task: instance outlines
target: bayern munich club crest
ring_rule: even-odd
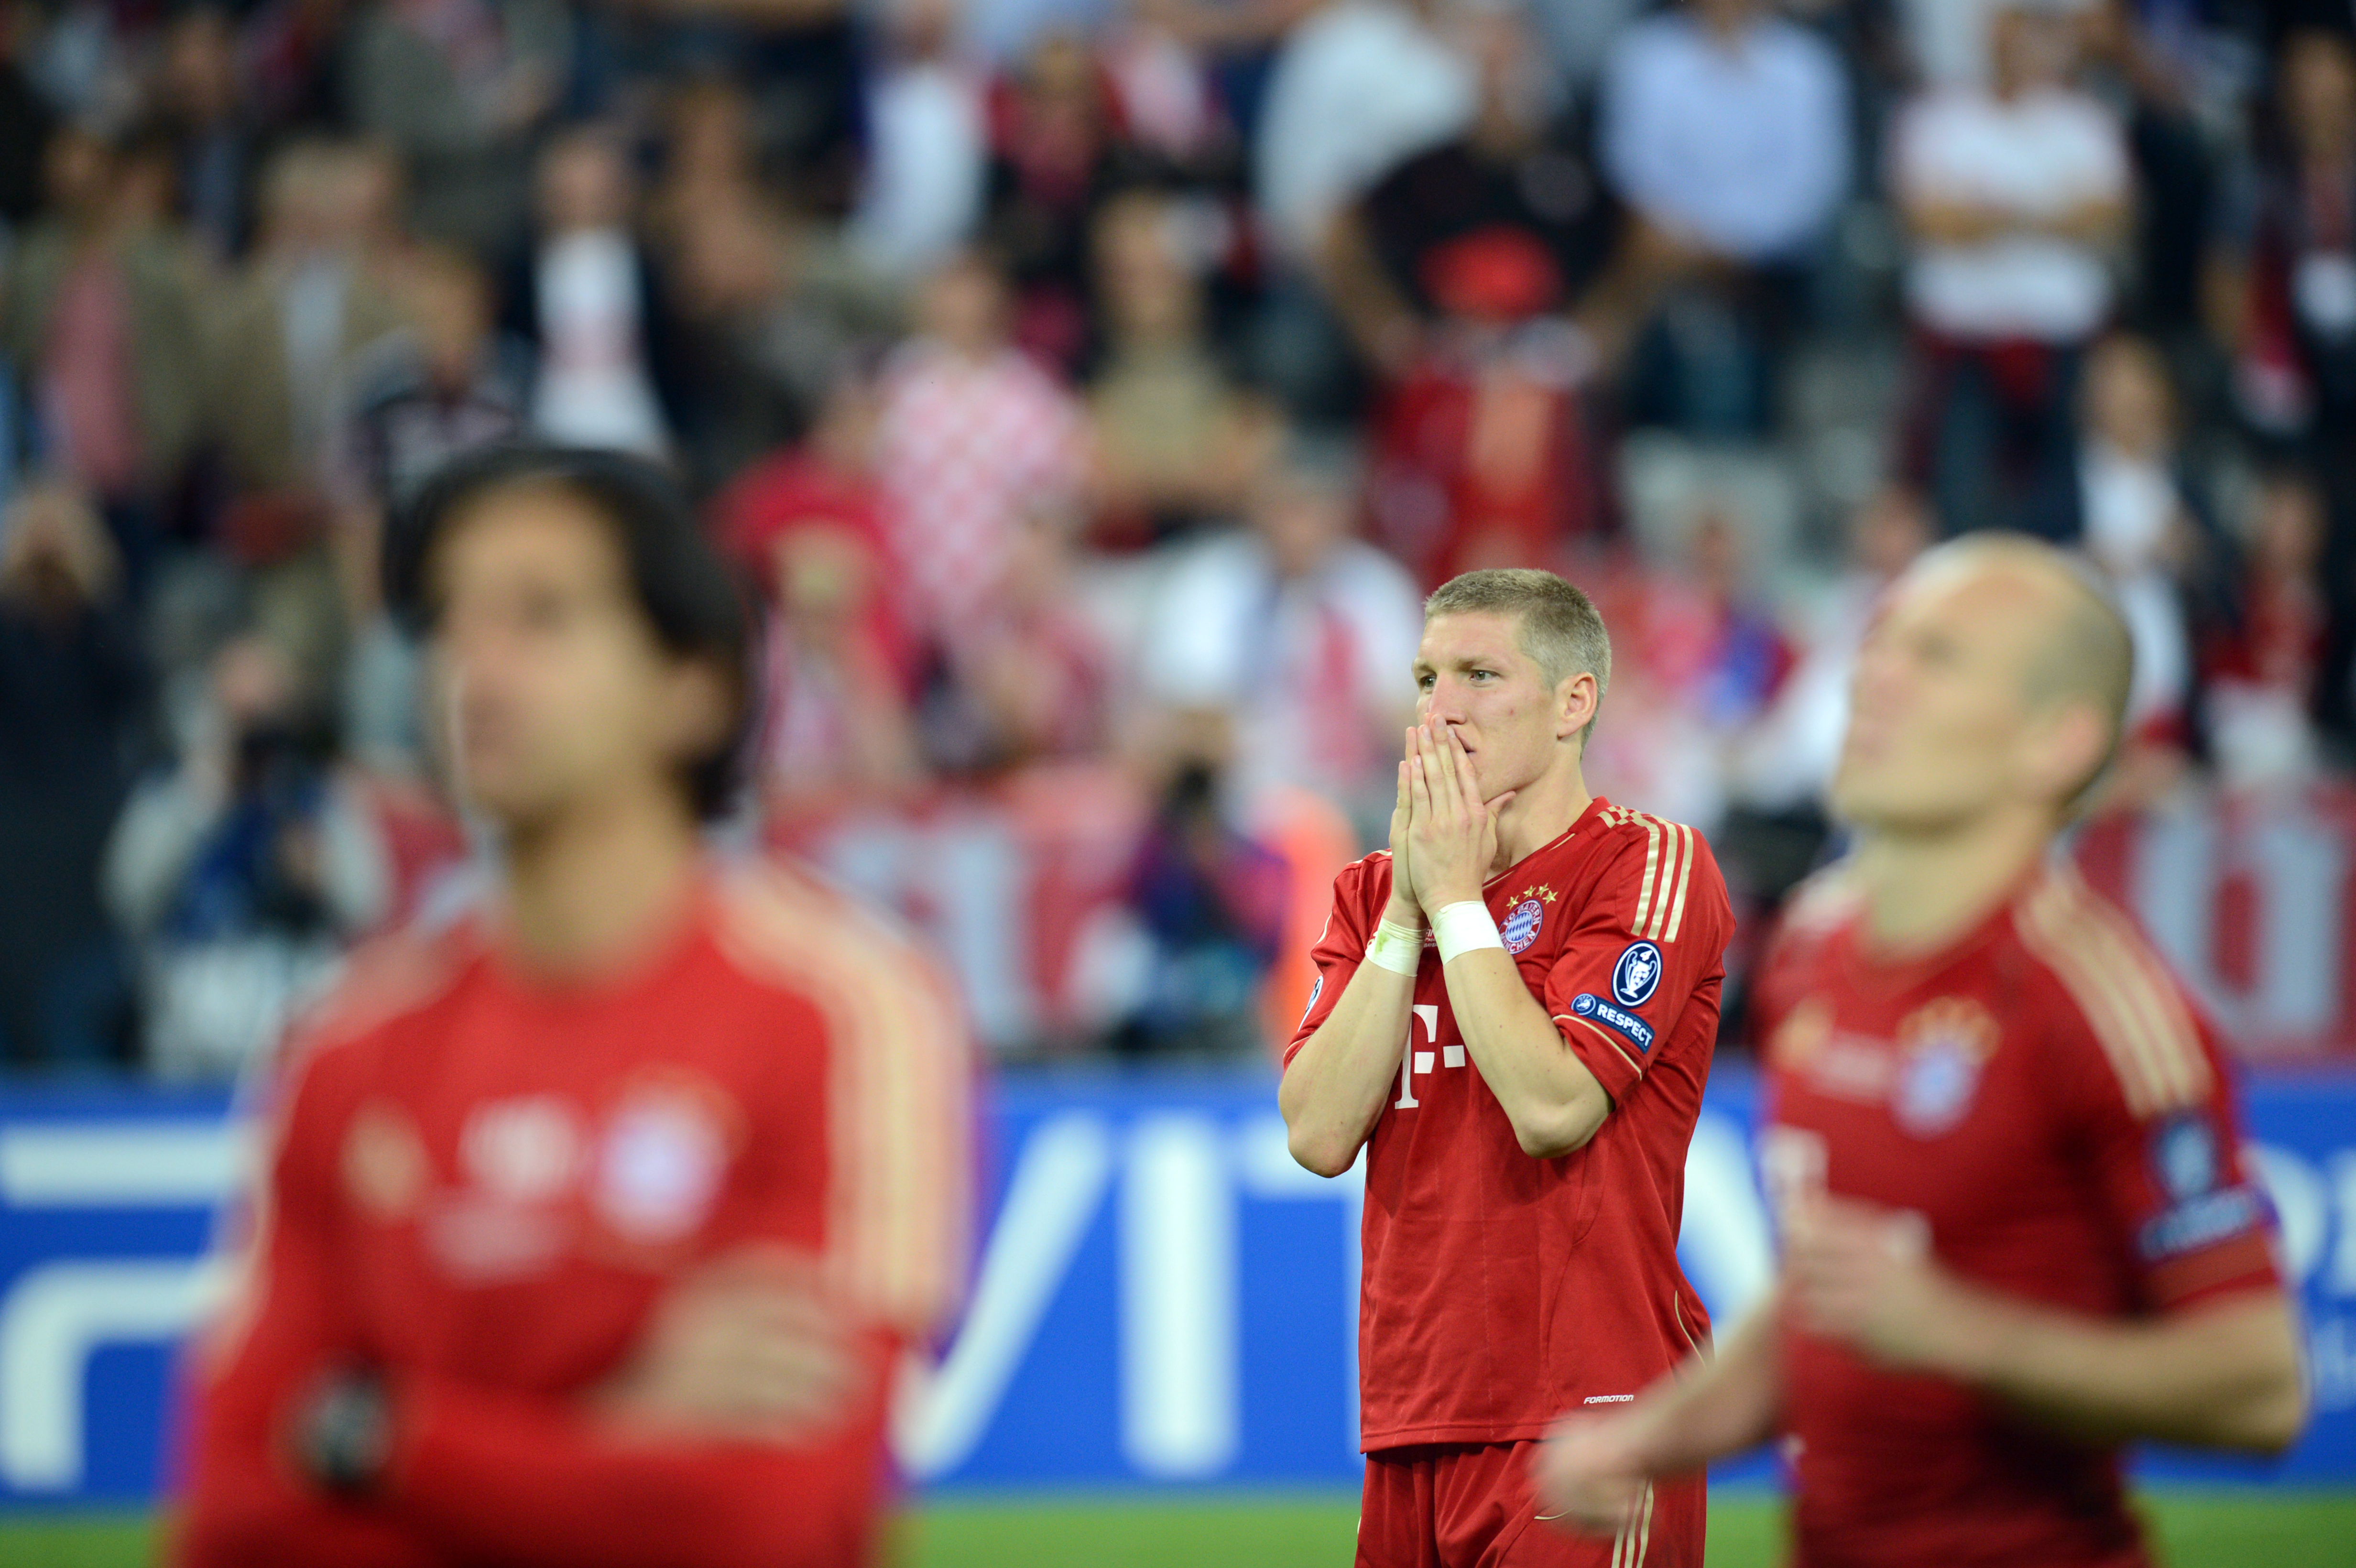
[[[1535,898],[1524,901],[1509,912],[1500,929],[1502,937],[1509,952],[1516,955],[1528,948],[1539,933],[1543,920],[1543,904]]]
[[[1612,981],[1614,998],[1624,1008],[1639,1008],[1651,998],[1658,986],[1664,967],[1663,955],[1658,946],[1649,940],[1637,940],[1625,948],[1613,966]]]
[[[1999,1033],[1994,1020],[1978,1003],[1965,998],[1944,997],[1926,1005],[1903,1022],[1899,1029],[1899,1059],[1890,1098],[1891,1116],[1903,1130],[1917,1137],[1933,1137],[1950,1131],[1963,1120],[1975,1099],[1985,1063],[1993,1055]]]

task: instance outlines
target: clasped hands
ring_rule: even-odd
[[[1498,849],[1498,817],[1515,795],[1510,790],[1491,802],[1482,800],[1471,759],[1452,727],[1433,720],[1408,728],[1388,843],[1392,857],[1393,892],[1387,918],[1403,924],[1424,925],[1431,914],[1453,902],[1480,901]]]

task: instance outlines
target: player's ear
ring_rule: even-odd
[[[2103,767],[2112,746],[2111,728],[2090,703],[2074,701],[2057,704],[2031,728],[2026,759],[2038,795],[2064,802],[2073,799]]]
[[[1555,688],[1557,717],[1557,741],[1567,741],[1572,738],[1593,719],[1599,700],[1594,676],[1589,672],[1578,672],[1564,678]]]

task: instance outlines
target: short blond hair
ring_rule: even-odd
[[[1594,677],[1599,706],[1610,685],[1612,658],[1610,634],[1601,616],[1586,592],[1556,573],[1536,569],[1488,569],[1463,573],[1447,581],[1427,598],[1424,607],[1426,622],[1440,614],[1496,613],[1518,616],[1517,640],[1524,653],[1535,661],[1550,688],[1581,673]],[[1581,737],[1582,748],[1594,729],[1591,719]]]

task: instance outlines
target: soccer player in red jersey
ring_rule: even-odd
[[[1421,696],[1400,772],[1389,847],[1344,869],[1316,958],[1320,978],[1287,1057],[1280,1094],[1295,1157],[1311,1170],[1338,1176],[1366,1149],[1360,1339],[1362,1441],[1367,1458],[1356,1561],[1383,1568],[1700,1567],[1706,1504],[1698,1475],[1640,1491],[1609,1542],[1538,1529],[1529,1452],[1561,1409],[1625,1401],[1708,1339],[1708,1320],[1676,1260],[1685,1159],[1714,1047],[1730,908],[1719,872],[1699,834],[1590,797],[1580,759],[1611,671],[1608,635],[1586,595],[1551,572],[1489,570],[1451,580],[1430,597],[1415,672]]]
[[[2148,1561],[2122,1494],[2116,1446],[2135,1437],[2272,1452],[2292,1442],[2305,1417],[2294,1317],[2273,1256],[2270,1211],[2239,1138],[2226,1070],[2197,1010],[2128,921],[2053,859],[2054,839],[2117,745],[2132,668],[2128,632],[2114,608],[2062,552],[2027,539],[1980,539],[1944,547],[1902,579],[1862,652],[1833,801],[1858,836],[1852,855],[1802,892],[1764,965],[1758,994],[1768,1079],[1762,1160],[1783,1226],[1785,1255],[1776,1292],[1719,1348],[1620,1413],[1568,1423],[1542,1464],[1552,1502],[1599,1525],[1616,1518],[1633,1487],[1784,1435],[1793,1459],[1800,1568],[2136,1568]]]
[[[631,458],[516,449],[465,459],[434,484],[387,557],[391,591],[424,625],[434,703],[465,798],[499,837],[496,889],[477,913],[370,948],[284,1052],[234,1302],[194,1350],[191,1455],[171,1556],[186,1568],[850,1566],[872,1560],[884,1482],[884,1419],[897,1349],[934,1328],[961,1277],[966,1051],[953,1005],[931,967],[897,937],[795,870],[707,859],[698,820],[723,805],[748,691],[744,606],[683,503],[656,471]]]

